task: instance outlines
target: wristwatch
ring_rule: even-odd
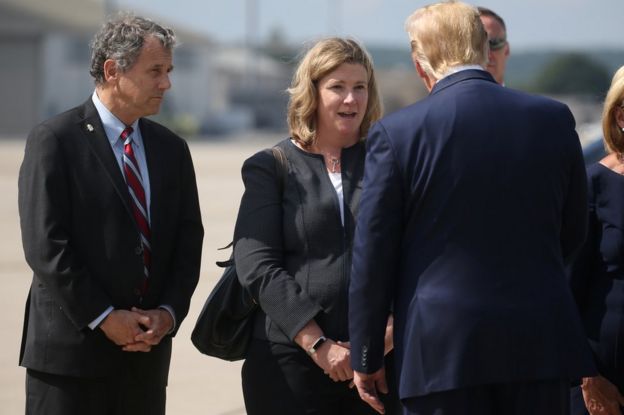
[[[323,343],[327,341],[327,338],[324,336],[320,336],[312,345],[308,350],[308,354],[312,355],[316,353],[316,351],[320,348]]]

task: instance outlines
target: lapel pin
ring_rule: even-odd
[[[92,123],[91,125],[90,123],[86,125],[87,129],[89,132],[93,132],[94,130],[94,126],[93,128]]]

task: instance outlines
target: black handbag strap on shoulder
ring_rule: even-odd
[[[280,193],[284,194],[283,193],[285,187],[288,179],[288,159],[283,149],[278,146],[271,147],[271,149],[275,162],[276,170],[279,177],[279,181]],[[225,261],[216,261],[216,265],[221,268],[226,268],[234,264],[234,260],[233,255],[231,258]],[[218,248],[218,250],[225,250],[233,246],[233,241],[227,245],[221,248]]]
[[[280,178],[280,191],[283,193],[285,187],[287,182],[288,176],[288,160],[284,151],[281,147],[275,146],[271,148],[275,160],[276,166],[276,170]]]

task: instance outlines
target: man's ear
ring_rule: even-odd
[[[104,80],[107,81],[118,78],[117,77],[119,72],[117,66],[116,61],[111,59],[107,59],[104,63]]]
[[[418,61],[414,58],[412,58],[414,65],[418,74],[420,78],[424,78],[423,79],[427,77],[426,73]]]
[[[425,71],[417,60],[416,60],[413,56],[412,59],[418,75],[422,80],[424,84],[428,91],[431,91],[433,87],[435,84],[435,80],[432,79]]]

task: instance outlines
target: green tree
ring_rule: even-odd
[[[537,76],[535,80],[535,90],[539,92],[554,94],[573,94],[594,96],[601,99],[606,92],[610,84],[610,76],[606,68],[585,55],[580,53],[567,53],[558,56],[551,60]]]

